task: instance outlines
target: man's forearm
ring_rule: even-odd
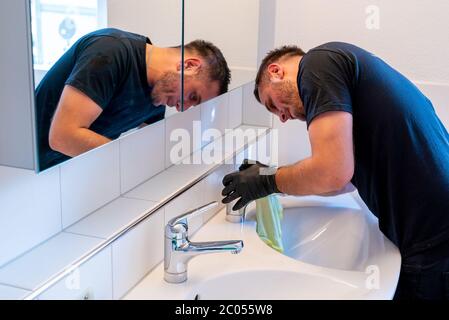
[[[111,142],[111,140],[88,129],[80,128],[73,131],[68,135],[64,138],[58,139],[59,141],[56,146],[53,147],[55,151],[59,152],[70,157],[75,157],[98,147]]]
[[[341,181],[335,173],[331,172],[313,158],[308,158],[293,165],[279,168],[276,175],[276,184],[279,190],[283,193],[291,195],[303,196],[306,195],[319,195],[335,193],[343,189],[347,183],[346,181]]]

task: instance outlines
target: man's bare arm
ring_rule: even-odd
[[[339,190],[339,191],[322,194],[318,195],[320,196],[327,197],[331,197],[340,195],[344,194],[351,193],[357,190],[353,184],[352,183],[348,183],[343,189]]]
[[[335,193],[345,188],[353,177],[354,171],[354,165],[353,142],[352,131],[353,127],[352,123],[353,119],[351,114],[346,112],[327,112],[317,117],[310,126],[309,131],[310,140],[312,148],[312,156],[291,166],[283,167],[279,169],[276,175],[276,183],[279,190],[285,194],[296,195],[319,195]]]
[[[111,140],[88,129],[92,124],[102,113],[102,109],[90,98],[75,88],[70,86],[66,86],[62,94],[50,128],[49,139],[50,147],[54,150],[71,157],[77,156],[107,143]]]

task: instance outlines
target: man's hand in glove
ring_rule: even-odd
[[[280,193],[276,185],[275,176],[276,172],[276,168],[271,168],[258,162],[252,165],[249,160],[245,160],[238,172],[231,173],[224,177],[223,182],[224,187],[222,194],[225,198],[221,201],[225,204],[229,203],[239,198],[241,199],[234,205],[233,210],[236,211],[246,206],[250,202],[265,197],[274,193]]]

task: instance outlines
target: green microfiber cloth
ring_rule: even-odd
[[[256,210],[257,228],[257,232],[259,236],[267,245],[281,253],[284,251],[282,240],[282,233],[281,222],[283,218],[283,208],[280,203],[279,198],[275,195],[271,195],[267,197],[257,200],[256,201]]]

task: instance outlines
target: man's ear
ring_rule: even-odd
[[[273,63],[268,66],[268,73],[271,81],[275,82],[280,81],[284,79],[285,73],[284,68],[280,65],[276,63]]]
[[[198,73],[202,66],[202,63],[200,59],[196,58],[189,58],[184,61],[184,68],[185,72],[190,74],[194,74]],[[182,67],[181,63],[178,63],[177,67],[177,71],[180,72]]]

